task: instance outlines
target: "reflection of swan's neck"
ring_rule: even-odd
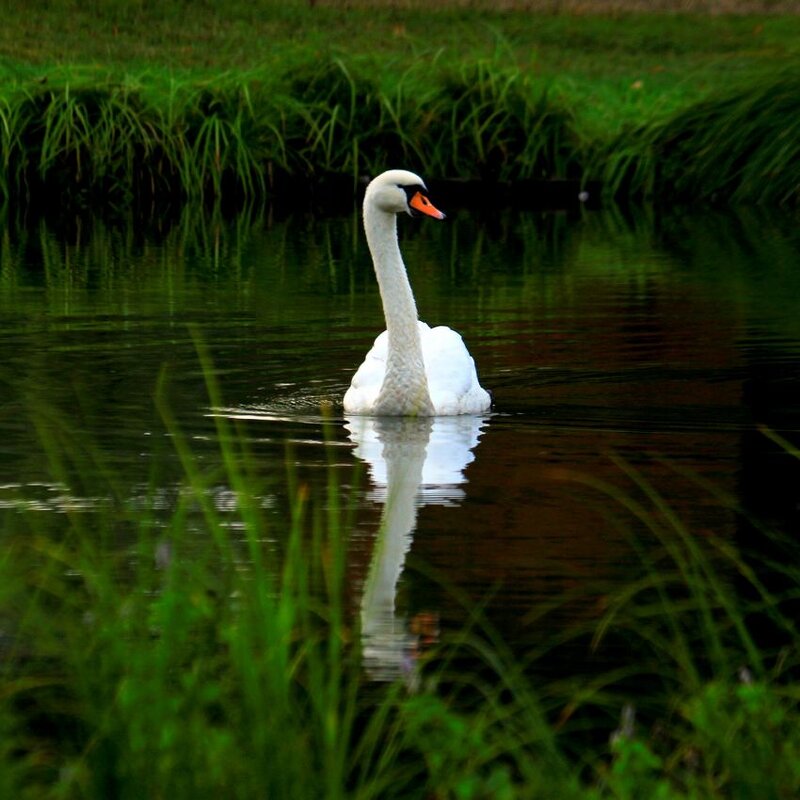
[[[374,411],[377,414],[410,414],[433,415],[433,409],[429,394],[421,346],[416,305],[398,244],[396,214],[384,211],[369,202],[364,203],[364,223],[368,245],[373,261],[381,297],[388,335],[388,354],[385,376]]]
[[[362,600],[362,624],[364,631],[368,633],[394,617],[397,584],[402,571],[416,521],[418,502],[418,492],[422,479],[422,472],[425,461],[430,421],[421,419],[418,424],[428,426],[428,431],[418,431],[404,440],[402,429],[398,432],[400,439],[384,438],[383,456],[387,466],[387,493],[382,514],[381,525]]]
[[[372,558],[362,592],[360,613],[364,664],[368,674],[375,680],[394,679],[402,674],[412,685],[414,678],[414,649],[418,640],[407,628],[406,619],[396,613],[397,589],[416,525],[418,510],[423,503],[449,503],[463,495],[464,469],[472,460],[472,449],[477,445],[483,420],[478,417],[377,417],[355,416],[347,420],[346,425],[357,456],[369,465],[376,498],[383,502],[381,523],[373,548]]]
[[[386,465],[386,493],[380,527],[361,601],[361,620],[365,665],[375,679],[391,679],[409,672],[408,658],[415,638],[407,631],[405,619],[395,616],[397,588],[416,523],[419,490],[422,479],[431,427],[431,419],[403,419],[400,426],[385,425],[378,429],[382,446],[382,457]]]

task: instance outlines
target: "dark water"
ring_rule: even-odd
[[[628,219],[609,213],[567,214],[454,210],[444,223],[401,221],[402,244],[423,320],[461,330],[497,407],[485,418],[400,422],[343,419],[340,402],[351,375],[383,324],[375,281],[357,217],[302,214],[279,220],[265,214],[224,221],[197,215],[147,230],[92,221],[7,228],[0,245],[0,507],[56,517],[69,509],[101,509],[110,482],[117,496],[135,503],[155,483],[166,516],[184,475],[154,396],[168,404],[204,469],[219,461],[214,414],[238,420],[268,488],[263,501],[279,527],[286,511],[286,459],[313,489],[326,485],[331,461],[344,492],[356,489],[359,507],[347,547],[352,603],[366,631],[368,667],[378,675],[397,671],[420,634],[465,615],[457,595],[487,603],[487,614],[511,640],[524,640],[536,604],[589,585],[627,580],[641,567],[631,551],[623,497],[643,498],[651,485],[696,536],[711,533],[748,546],[736,505],[793,532],[800,528],[800,465],[762,432],[764,425],[796,444],[800,441],[800,237],[796,217],[767,214],[684,214]],[[207,345],[223,397],[218,408],[209,400],[196,342]],[[217,505],[232,504],[229,486],[214,489]],[[570,614],[594,613],[591,593]]]

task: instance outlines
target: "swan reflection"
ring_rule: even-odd
[[[413,685],[414,679],[414,658],[420,634],[418,619],[413,626],[396,614],[395,603],[398,583],[412,539],[419,508],[427,504],[456,504],[464,497],[465,469],[474,459],[474,451],[487,418],[480,416],[470,416],[414,418],[353,416],[346,418],[345,426],[355,447],[355,454],[367,464],[372,486],[371,497],[382,505],[381,521],[361,599],[361,624],[364,661],[366,672],[373,680],[393,680],[401,676]]]

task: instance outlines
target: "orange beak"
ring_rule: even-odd
[[[445,219],[445,214],[437,209],[421,191],[417,191],[410,199],[409,204],[413,209],[421,213],[436,219]]]

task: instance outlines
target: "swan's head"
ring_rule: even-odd
[[[365,208],[369,205],[389,213],[407,213],[413,216],[425,215],[438,219],[442,219],[446,216],[434,206],[429,199],[424,181],[417,175],[407,170],[388,170],[371,181],[367,188],[364,200]]]

